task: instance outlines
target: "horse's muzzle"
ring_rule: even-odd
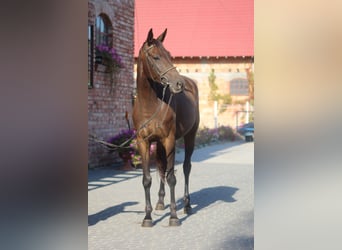
[[[173,94],[176,94],[182,92],[184,88],[184,83],[182,81],[178,81],[174,84],[170,84],[170,86],[169,84],[170,90]]]

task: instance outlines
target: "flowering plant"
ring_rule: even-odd
[[[131,141],[131,146],[133,150],[131,153],[132,164],[136,167],[141,164],[142,164],[142,158],[138,151],[137,142],[137,140],[135,139]],[[156,158],[156,143],[152,143],[150,146],[150,156],[152,160]]]
[[[113,89],[114,80],[113,78],[113,74],[119,71],[119,69],[123,68],[124,67],[121,56],[118,54],[115,48],[107,46],[102,44],[103,45],[96,46],[96,58],[98,58],[102,64],[106,66],[106,72],[110,73],[112,89]]]
[[[109,70],[116,70],[120,68],[123,68],[123,65],[121,56],[119,56],[115,48],[107,46],[102,44],[103,45],[96,46],[96,56],[102,58],[102,63],[107,66]]]
[[[138,140],[134,139],[132,140],[130,145],[133,150],[131,151],[131,155],[132,163],[135,167],[135,168],[142,163],[142,158],[140,154],[139,155],[137,145],[137,141]]]
[[[136,131],[129,129],[125,130],[121,130],[118,134],[114,136],[109,138],[107,141],[109,143],[116,145],[118,152],[122,154],[123,153],[128,153],[130,154],[134,152],[135,150],[131,145],[133,139]]]
[[[106,141],[109,143],[115,145],[115,150],[116,148],[121,158],[124,155],[130,159],[131,159],[133,165],[136,167],[142,163],[142,158],[138,151],[137,141],[134,135],[135,135],[136,131],[131,129],[125,129],[127,130],[122,130],[117,134],[115,136],[111,137]],[[150,156],[155,159],[156,149],[156,145],[157,144],[153,143],[150,146]]]

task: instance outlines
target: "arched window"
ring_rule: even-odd
[[[109,17],[104,14],[100,14],[96,19],[96,26],[95,24],[96,30],[96,46],[101,45],[106,45],[111,47],[112,45],[112,37],[113,29]]]

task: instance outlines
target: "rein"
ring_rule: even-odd
[[[116,150],[122,148],[130,148],[130,146],[123,146],[126,144],[137,136],[137,134],[151,122],[156,116],[160,111],[162,107],[164,104],[164,100],[166,89],[168,85],[164,85],[162,98],[160,104],[156,110],[148,120],[144,122],[132,136],[128,139],[119,145],[117,145],[98,139],[96,135],[90,134],[89,138],[88,139],[110,147],[110,150]],[[164,121],[171,102],[173,94],[171,93],[168,103],[168,106],[166,111],[162,119],[162,123]],[[148,139],[152,134],[150,134],[150,135],[144,138],[144,140]]]

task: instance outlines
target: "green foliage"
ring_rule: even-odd
[[[216,92],[218,89],[218,87],[215,82],[216,78],[216,76],[214,72],[214,70],[213,68],[208,78],[209,85],[212,92],[216,93]]]
[[[208,145],[212,142],[214,141],[214,136],[215,136],[212,130],[206,127],[203,128],[199,130],[198,131],[196,135],[196,145],[199,146],[203,146]]]
[[[236,137],[236,136],[232,128],[228,126],[220,126],[217,130],[217,132],[218,140],[223,141],[234,141]]]
[[[213,68],[208,78],[209,85],[210,89],[209,97],[209,101],[218,101],[219,97],[219,94],[217,94],[218,87],[216,83],[215,84],[216,76],[214,72],[214,70]]]
[[[231,104],[232,103],[232,99],[230,95],[228,94],[221,94],[217,93],[219,89],[218,88],[217,84],[215,83],[216,77],[214,70],[213,68],[210,73],[208,79],[210,90],[209,96],[208,97],[209,101],[216,101],[220,104],[219,112],[221,113],[225,111],[225,109],[223,105]]]
[[[247,75],[249,86],[249,98],[250,100],[252,105],[254,105],[254,72],[252,72],[250,68],[248,69],[247,70]],[[253,100],[253,104],[252,102]]]

